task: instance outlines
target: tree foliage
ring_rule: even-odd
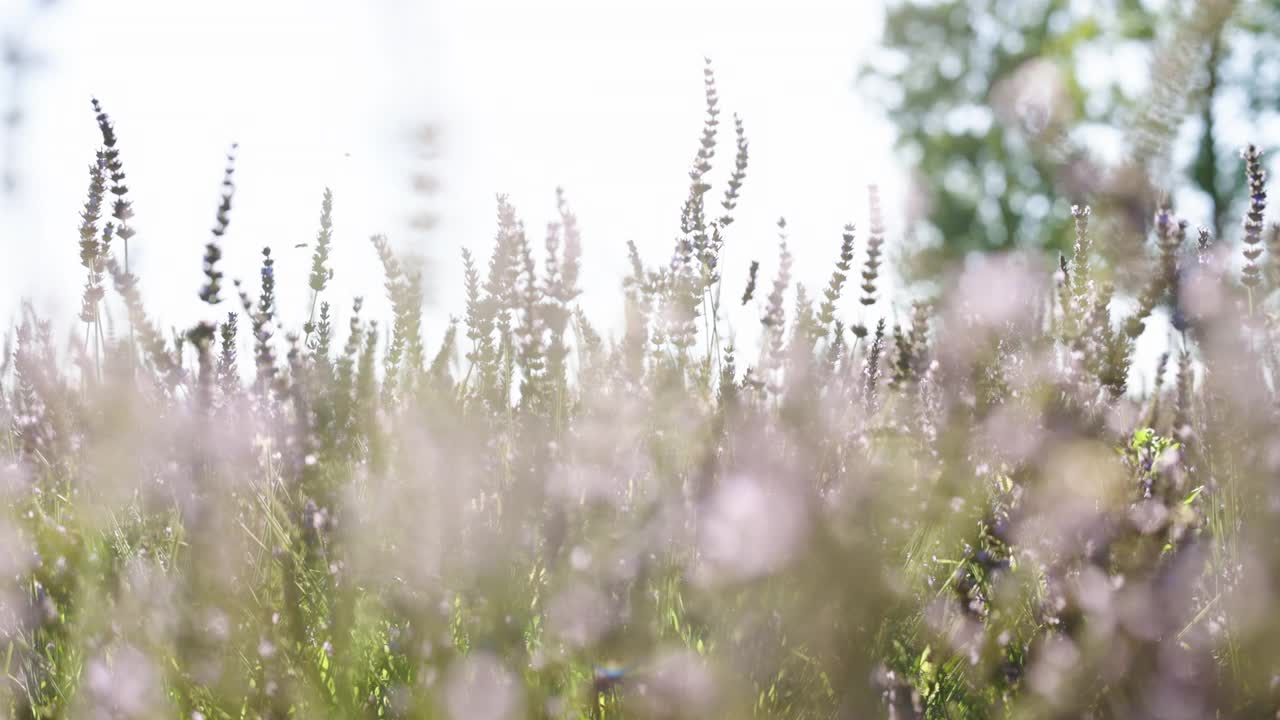
[[[915,201],[925,219],[918,231],[921,248],[908,270],[923,276],[971,252],[1037,245],[1051,251],[1067,250],[1072,240],[1068,209],[1072,203],[1110,204],[1115,216],[1128,221],[1110,230],[1132,238],[1148,229],[1145,208],[1179,187],[1181,204],[1203,207],[1206,222],[1219,236],[1247,198],[1233,159],[1241,147],[1276,115],[1280,54],[1273,48],[1280,3],[1227,0],[1100,0],[1092,3],[1069,0],[897,0],[886,11],[883,43],[861,75],[862,88],[879,101],[899,133],[899,151],[913,174]]]

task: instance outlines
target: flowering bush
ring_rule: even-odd
[[[102,138],[80,224],[83,335],[61,351],[51,324],[28,311],[3,366],[0,651],[6,674],[0,706],[12,718],[551,717],[1047,717],[1185,718],[1273,716],[1279,625],[1269,617],[1280,572],[1274,529],[1278,495],[1277,232],[1264,226],[1266,195],[1258,149],[1243,153],[1251,195],[1239,250],[1178,218],[1171,207],[1151,207],[1150,250],[1124,268],[1079,206],[1074,251],[1051,270],[1036,255],[987,256],[952,274],[900,324],[880,296],[881,257],[889,237],[874,188],[868,197],[869,234],[832,228],[833,274],[820,294],[793,282],[784,221],[772,283],[720,262],[750,158],[743,123],[735,118],[733,160],[722,193],[712,194],[711,167],[720,143],[719,100],[708,68],[707,113],[673,255],[650,266],[631,245],[624,333],[607,342],[576,303],[583,239],[565,197],[539,251],[504,198],[487,268],[465,252],[466,312],[435,349],[424,344],[421,277],[375,236],[393,312],[379,324],[355,298],[343,328],[329,292],[333,196],[324,195],[303,327],[281,330],[271,249],[264,247],[257,289],[236,281],[235,312],[224,312],[221,240],[234,215],[234,154],[203,261],[209,318],[170,339],[154,325],[128,264],[132,211],[114,125],[97,107]],[[760,346],[740,348],[724,337],[723,275],[749,274],[741,305],[760,308]],[[1135,344],[1145,333],[1171,333],[1171,347],[1155,368],[1134,368]],[[127,328],[103,324],[109,303],[126,309]]]

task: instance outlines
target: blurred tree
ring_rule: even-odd
[[[24,117],[23,100],[30,74],[42,63],[43,57],[31,47],[30,39],[43,14],[57,5],[56,0],[28,0],[7,5],[4,16],[0,20],[0,193],[9,194],[18,187],[17,158],[21,144],[20,133]]]
[[[1204,219],[1221,233],[1245,190],[1237,161],[1231,159],[1260,125],[1276,118],[1280,56],[1273,43],[1280,0],[1242,4],[1234,0],[889,0],[882,44],[860,77],[865,91],[882,102],[898,130],[901,154],[912,171],[924,221],[917,230],[920,248],[906,270],[916,277],[933,275],[944,263],[974,252],[1035,245],[1054,251],[1069,243],[1070,205],[1109,197],[1113,233],[1140,233],[1163,189],[1183,185],[1187,175],[1207,205]],[[1252,126],[1233,119],[1248,112],[1258,119]]]
[[[1195,185],[1208,196],[1213,216],[1213,225],[1219,235],[1234,222],[1233,217],[1246,200],[1246,184],[1238,159],[1240,147],[1250,141],[1267,148],[1266,126],[1273,124],[1280,115],[1280,52],[1276,47],[1280,26],[1280,0],[1239,3],[1239,8],[1219,32],[1210,38],[1202,79],[1198,87],[1198,145],[1189,169]]]

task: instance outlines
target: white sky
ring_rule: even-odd
[[[23,33],[43,60],[25,85],[19,157],[20,188],[0,203],[0,240],[5,246],[0,317],[8,317],[19,292],[59,319],[74,319],[81,282],[76,228],[98,135],[88,100],[96,94],[115,121],[136,215],[131,258],[152,312],[180,327],[206,315],[197,302],[202,251],[214,218],[226,147],[239,141],[238,186],[226,242],[227,274],[255,285],[258,252],[265,243],[274,247],[283,312],[297,319],[304,312],[310,251],[293,245],[314,240],[323,187],[335,190],[335,282],[328,298],[345,313],[351,294],[364,294],[376,310],[384,290],[369,234],[386,231],[398,248],[428,258],[428,337],[437,337],[448,314],[462,315],[460,247],[469,246],[484,262],[494,233],[494,193],[508,192],[538,249],[554,207],[554,188],[563,186],[584,230],[584,306],[597,325],[616,330],[621,314],[620,282],[626,270],[625,241],[633,238],[650,264],[669,259],[701,126],[703,55],[715,61],[723,113],[715,183],[732,162],[732,112],[743,115],[751,145],[751,166],[724,257],[725,295],[739,296],[749,260],[760,259],[762,281],[775,272],[776,217],[787,216],[798,278],[816,292],[827,280],[845,222],[857,222],[859,253],[865,248],[866,184],[880,182],[893,208],[900,175],[891,158],[892,133],[878,118],[874,100],[858,97],[854,83],[860,59],[878,34],[882,11],[875,0],[733,0],[469,0],[446,3],[225,0],[215,3],[65,0],[24,26],[29,0],[0,0],[0,22]],[[439,129],[439,155],[424,166],[411,140],[413,129],[428,122]],[[441,192],[425,201],[409,196],[409,171],[426,166],[441,182]],[[426,233],[412,230],[407,219],[419,207],[431,207],[440,222]],[[754,337],[755,311],[730,317],[733,324]],[[845,307],[857,318],[853,288]],[[890,243],[900,237],[891,221]]]

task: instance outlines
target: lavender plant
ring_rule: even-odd
[[[885,245],[897,239],[872,188],[864,248],[847,225],[823,293],[812,297],[795,275],[783,220],[773,283],[762,301],[760,346],[743,347],[722,337],[749,310],[720,305],[721,253],[746,176],[747,140],[740,120],[719,219],[707,217],[720,100],[708,66],[707,113],[672,258],[651,266],[631,244],[622,334],[606,340],[577,301],[585,233],[562,191],[540,250],[506,197],[497,198],[497,236],[486,274],[464,250],[465,314],[445,324],[423,313],[423,283],[382,235],[371,242],[383,265],[392,315],[379,321],[355,298],[346,317],[328,301],[334,196],[326,190],[310,275],[307,324],[295,330],[277,312],[274,254],[263,248],[257,298],[238,280],[239,311],[225,314],[221,265],[234,190],[230,157],[198,295],[224,321],[199,320],[173,341],[157,328],[124,256],[131,214],[112,123],[95,104],[104,137],[79,223],[86,339],[60,352],[51,323],[28,311],[2,364],[0,556],[0,709],[11,718],[512,718],[720,717],[1163,718],[1273,716],[1279,627],[1267,611],[1280,594],[1274,477],[1280,472],[1276,278],[1262,264],[1266,179],[1255,148],[1244,155],[1253,198],[1243,223],[1244,272],[1205,230],[1194,247],[1173,207],[1149,207],[1148,254],[1108,255],[1084,205],[1073,210],[1075,246],[1054,272],[1033,255],[985,256],[948,275],[937,294],[900,314],[880,283]],[[1150,382],[1136,345],[1155,333],[1172,338]],[[123,305],[134,332],[114,338],[100,321],[108,304]],[[1107,279],[1126,269],[1146,278],[1135,298],[1123,298]],[[751,262],[741,306],[752,306],[761,264]],[[860,296],[847,298],[849,275],[861,267]]]

